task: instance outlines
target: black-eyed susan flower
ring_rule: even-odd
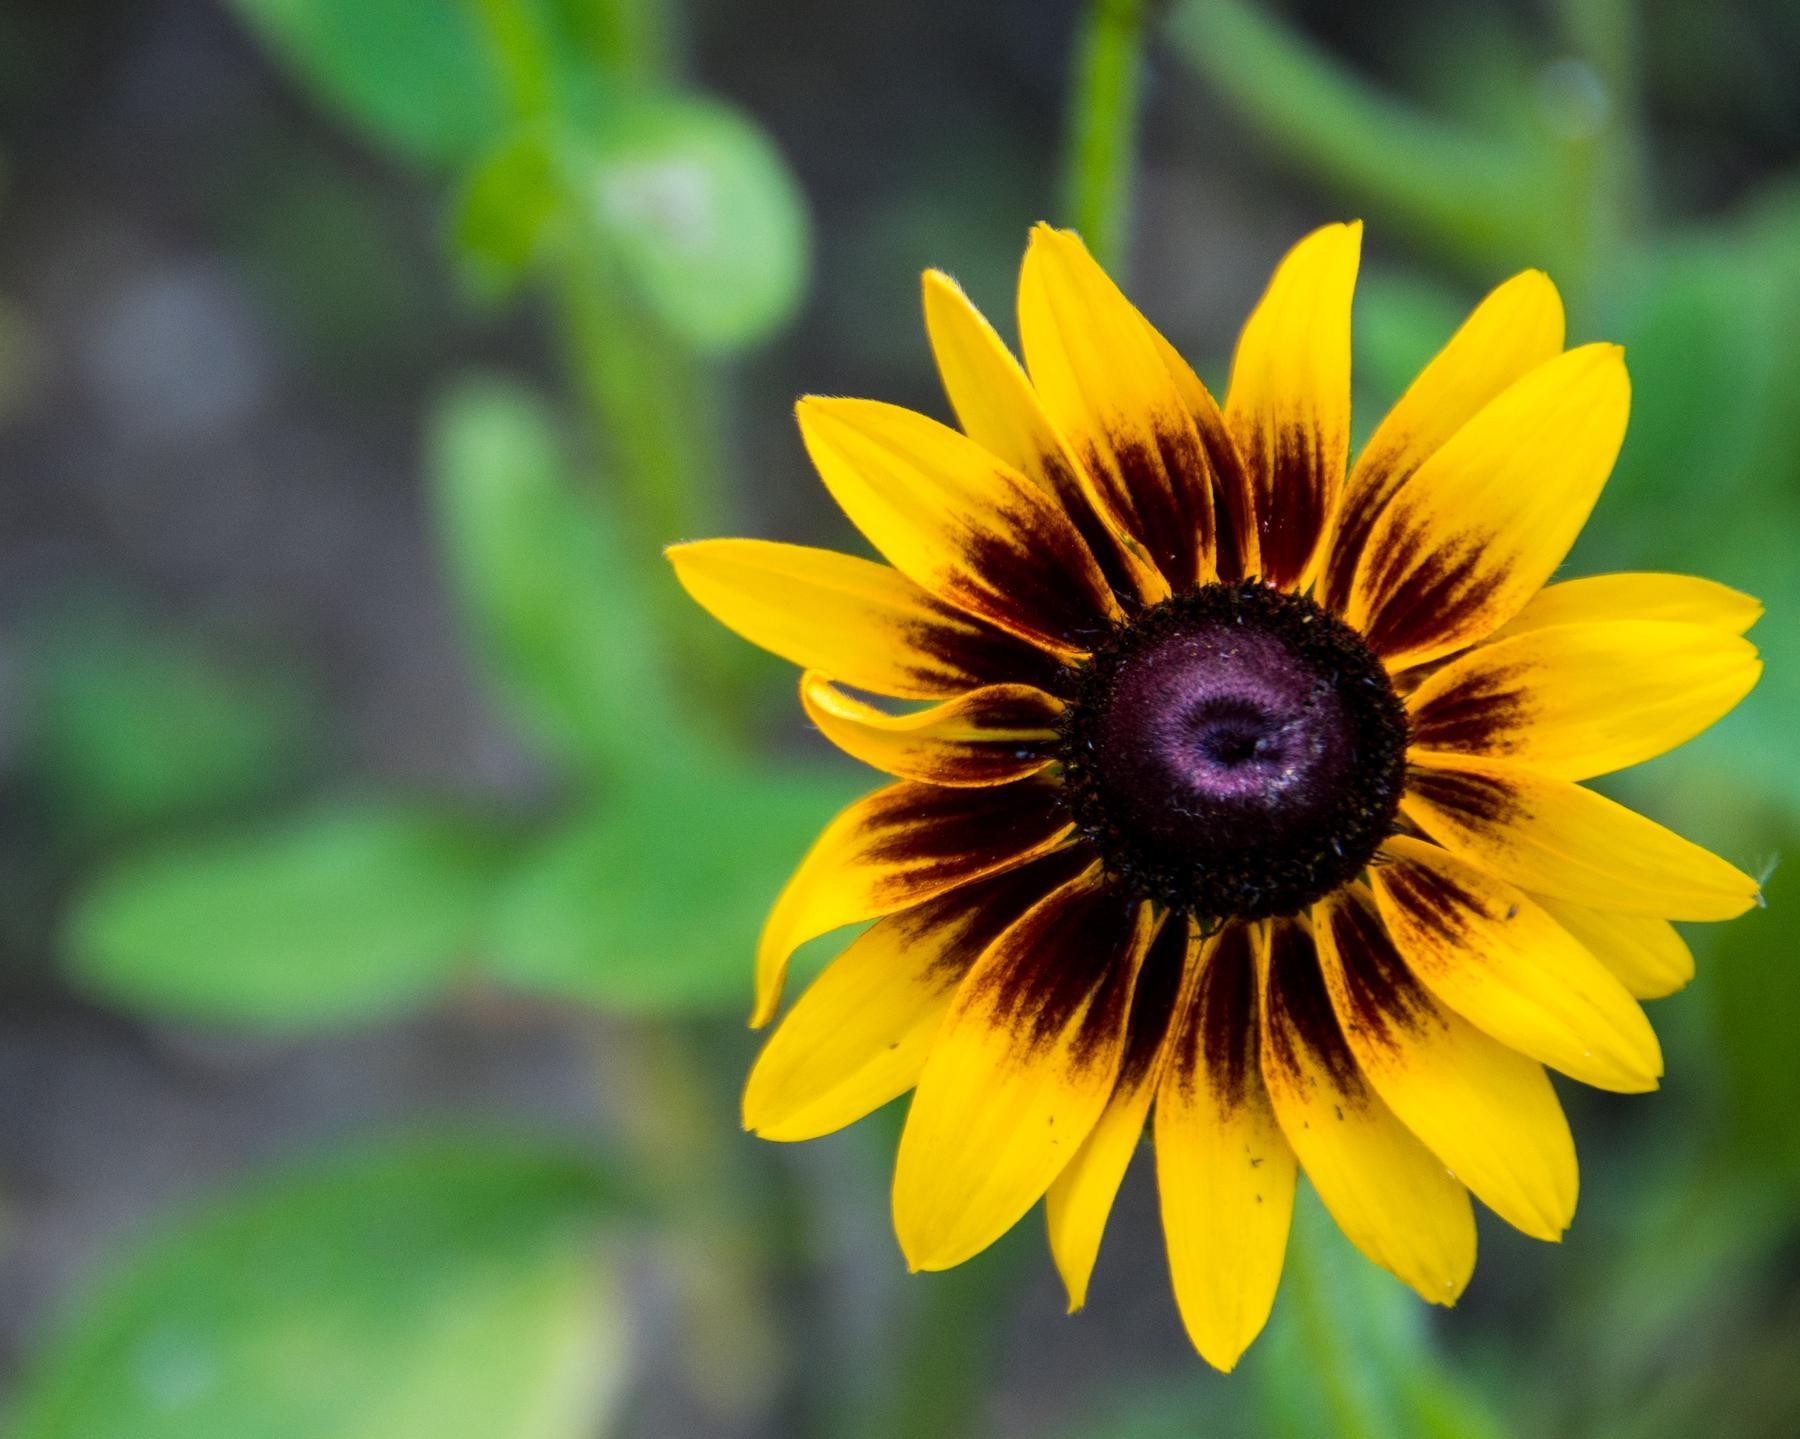
[[[911,1267],[938,1270],[976,1255],[1045,1197],[1050,1243],[1075,1308],[1082,1304],[1108,1213],[1134,1148],[1150,1126],[1175,1296],[1196,1347],[1229,1369],[1263,1325],[1275,1294],[1301,1169],[1351,1241],[1433,1303],[1454,1302],[1475,1262],[1471,1194],[1526,1234],[1556,1240],[1572,1220],[1578,1179],[1571,1135],[1545,1067],[1609,1091],[1649,1091],[1662,1073],[1658,1043],[1638,1001],[1679,988],[1693,962],[1670,921],[1728,919],[1757,901],[1757,884],[1738,869],[1580,783],[1669,750],[1726,713],[1756,682],[1755,601],[1697,578],[1634,573],[1548,584],[1603,487],[1625,433],[1630,392],[1622,351],[1604,343],[1566,349],[1558,292],[1541,272],[1519,274],[1485,299],[1349,462],[1351,306],[1361,227],[1330,225],[1287,255],[1240,337],[1223,408],[1068,232],[1034,232],[1018,291],[1022,368],[950,279],[925,276],[927,329],[961,432],[899,407],[812,397],[798,407],[804,441],[829,491],[888,564],[784,544],[720,539],[670,552],[688,592],[728,627],[801,666],[804,709],[839,748],[896,778],[831,822],[774,905],[758,952],[754,1022],[773,1019],[794,948],[840,927],[874,920],[798,999],[759,1057],[743,1100],[746,1125],[773,1140],[819,1136],[913,1090],[894,1177],[894,1223]],[[897,714],[849,691],[924,704]]]

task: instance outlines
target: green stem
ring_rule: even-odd
[[[717,510],[714,400],[703,364],[645,314],[619,276],[603,235],[580,222],[582,200],[571,199],[577,229],[549,278],[569,373],[613,502],[647,561],[663,545],[705,532]],[[518,121],[555,130],[564,122],[546,35],[523,0],[474,0]],[[593,61],[610,79],[650,86],[665,82],[674,68],[662,0],[593,0],[585,29]],[[703,673],[718,674],[727,698],[743,666],[723,660],[722,635],[668,583],[651,581],[644,588],[649,603],[658,606],[673,647],[691,659],[704,655]],[[585,177],[574,173],[567,180],[570,195],[580,197]]]
[[[1591,73],[1597,90],[1589,101],[1594,110],[1573,131],[1556,137],[1565,173],[1567,227],[1575,269],[1570,287],[1579,295],[1590,286],[1603,286],[1618,270],[1617,257],[1632,240],[1647,211],[1648,161],[1644,147],[1638,22],[1634,0],[1559,0],[1555,14],[1564,45]]]
[[[487,36],[489,48],[499,68],[515,116],[522,121],[536,121],[549,112],[553,98],[550,67],[542,39],[532,19],[517,0],[476,0],[476,7]]]
[[[639,311],[614,270],[602,236],[586,228],[563,260],[554,283],[570,365],[601,452],[611,458],[610,473],[650,546],[695,534],[701,517],[714,512],[704,488],[716,470],[704,440],[711,427],[710,405],[697,361]],[[546,38],[521,0],[475,0],[516,117],[527,124],[551,118],[557,100]],[[614,76],[653,84],[665,79],[670,65],[661,0],[598,0],[588,19],[596,60]],[[570,179],[571,192],[580,190],[581,176]]]
[[[735,1417],[769,1402],[787,1363],[775,1318],[770,1257],[776,1247],[763,1186],[744,1160],[730,1111],[721,1110],[716,1037],[694,1025],[648,1022],[590,1029],[596,1086],[628,1144],[640,1180],[662,1220],[667,1262],[683,1312],[682,1337],[689,1384],[702,1403],[719,1414]]]
[[[699,363],[634,305],[606,250],[603,236],[584,227],[553,280],[566,350],[580,400],[590,419],[599,451],[610,458],[609,472],[650,546],[692,536],[713,507],[704,490],[717,468],[705,442],[713,418]],[[612,79],[654,86],[669,79],[673,67],[663,0],[592,0],[585,27],[595,62]],[[542,119],[553,103],[551,68],[542,37],[518,0],[477,0],[517,113],[522,120]],[[582,176],[572,176],[570,191],[579,192]]]
[[[604,457],[605,499],[616,507],[651,572],[641,590],[674,654],[706,696],[706,708],[724,718],[736,738],[752,727],[745,698],[756,660],[684,596],[656,555],[663,545],[716,532],[721,505],[714,392],[704,365],[642,311],[614,273],[597,236],[584,251],[568,254],[555,277],[556,307],[569,367],[597,454]]]
[[[1100,263],[1117,275],[1124,263],[1141,94],[1145,0],[1089,0],[1077,41],[1068,128],[1064,203],[1074,225]]]
[[[716,497],[710,492],[716,469],[708,442],[713,416],[700,365],[635,305],[603,257],[591,248],[565,262],[558,280],[558,299],[570,363],[599,447],[610,459],[607,472],[626,500],[647,543],[659,545],[699,534],[702,520],[716,513]]]
[[[674,69],[674,56],[668,16],[661,0],[597,0],[593,14],[591,36],[595,53],[601,64],[615,77],[641,83],[657,83],[670,79]]]
[[[1379,1439],[1380,1429],[1344,1361],[1346,1350],[1335,1333],[1333,1316],[1324,1291],[1327,1281],[1314,1251],[1319,1243],[1329,1241],[1317,1223],[1307,1223],[1305,1213],[1296,1213],[1285,1262],[1283,1293],[1298,1338],[1329,1417],[1333,1439]]]
[[[1486,276],[1495,264],[1544,263],[1556,240],[1557,217],[1544,215],[1543,190],[1556,176],[1541,148],[1437,118],[1371,85],[1334,55],[1310,42],[1255,0],[1175,0],[1164,31],[1175,53],[1268,143],[1364,205],[1426,233]]]

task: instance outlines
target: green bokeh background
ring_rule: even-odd
[[[811,0],[12,0],[0,13],[0,1433],[27,1439],[571,1439],[593,1436],[1048,1436],[1789,1436],[1800,1432],[1800,984],[1782,856],[1800,833],[1800,10],[1787,0],[1288,3],[822,5]],[[1764,684],[1715,732],[1606,786],[1767,878],[1768,909],[1693,935],[1700,978],[1654,1008],[1670,1076],[1655,1097],[1565,1092],[1584,1160],[1581,1214],[1557,1249],[1483,1222],[1481,1265],[1459,1309],[1428,1313],[1303,1203],[1274,1321],[1236,1376],[1213,1376],[1187,1348],[1168,1292],[1147,1165],[1127,1178],[1085,1314],[1068,1320],[1036,1219],[956,1273],[907,1278],[885,1218],[896,1112],[800,1149],[760,1144],[736,1128],[753,934],[773,890],[835,805],[874,783],[799,721],[790,670],[719,633],[682,599],[656,552],[668,540],[731,532],[853,547],[805,464],[789,411],[804,391],[875,395],[943,414],[917,312],[917,271],[946,267],[1003,323],[1029,223],[1078,220],[1213,384],[1272,263],[1304,229],[1355,214],[1369,224],[1356,317],[1356,405],[1362,433],[1486,288],[1527,264],[1550,270],[1569,302],[1572,340],[1623,340],[1635,387],[1631,437],[1568,573],[1658,567],[1712,575],[1763,597]]]

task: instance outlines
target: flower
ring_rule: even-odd
[[[1349,462],[1351,309],[1361,225],[1327,225],[1284,258],[1239,339],[1223,408],[1068,231],[1033,231],[1018,291],[1023,368],[949,278],[925,275],[927,329],[960,430],[871,400],[806,398],[797,411],[805,444],[829,491],[888,564],[763,540],[706,540],[669,551],[687,592],[729,628],[803,667],[801,703],[830,741],[895,779],[828,825],[774,905],[759,946],[754,1023],[772,1019],[795,947],[850,923],[874,920],[802,995],[763,1049],[743,1096],[746,1127],[773,1140],[817,1137],[914,1090],[895,1169],[894,1224],[910,1267],[941,1270],[980,1252],[1045,1196],[1050,1243],[1074,1309],[1082,1305],[1108,1213],[1134,1148],[1150,1126],[1175,1298],[1197,1350],[1229,1370],[1266,1321],[1281,1271],[1298,1170],[1357,1247],[1433,1303],[1454,1303],[1474,1267],[1473,1195],[1522,1232],[1555,1241],[1572,1221],[1578,1179],[1570,1130],[1544,1068],[1614,1092],[1654,1089],[1663,1061],[1640,1001],[1681,987],[1693,961],[1669,920],[1726,920],[1759,901],[1758,883],[1722,860],[1579,783],[1669,750],[1725,714],[1757,681],[1756,601],[1702,579],[1639,572],[1549,583],[1599,496],[1625,434],[1630,384],[1617,345],[1565,347],[1562,303],[1546,275],[1525,271],[1488,295]],[[895,714],[846,690],[927,703]]]

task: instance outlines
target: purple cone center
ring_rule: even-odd
[[[1253,582],[1208,586],[1150,608],[1122,626],[1082,673],[1062,732],[1065,791],[1076,820],[1109,867],[1149,898],[1208,919],[1295,913],[1360,872],[1393,828],[1404,774],[1406,715],[1383,666],[1359,635],[1311,601]]]
[[[1096,779],[1121,818],[1170,842],[1215,838],[1221,826],[1234,831],[1250,823],[1264,839],[1314,820],[1330,808],[1353,759],[1350,729],[1336,686],[1270,633],[1244,625],[1217,622],[1191,633],[1174,635],[1124,661],[1115,677],[1110,701],[1097,727]]]

